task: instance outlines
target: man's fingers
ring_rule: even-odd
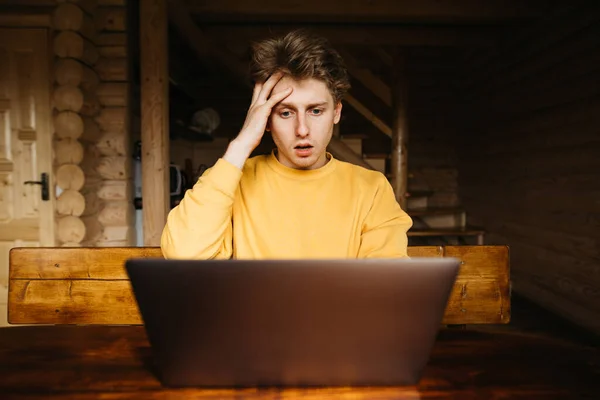
[[[254,104],[258,98],[263,86],[263,83],[259,82],[255,84],[253,91],[252,99],[251,104]]]
[[[267,102],[266,105],[270,108],[274,107],[275,105],[290,95],[293,90],[292,87],[287,87],[287,88],[283,90],[272,95]]]
[[[283,76],[282,72],[277,72],[268,78],[264,84],[262,86],[258,99],[262,102],[266,102],[269,97],[272,90],[279,81]]]

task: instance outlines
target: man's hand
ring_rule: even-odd
[[[292,91],[291,87],[285,89],[271,96],[271,92],[275,86],[283,76],[282,72],[273,75],[263,83],[256,83],[254,88],[252,100],[245,122],[239,134],[230,144],[223,158],[227,161],[241,169],[253,150],[257,147],[261,140],[266,128],[268,120],[274,106],[288,96]]]

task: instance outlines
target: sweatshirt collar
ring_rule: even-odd
[[[326,152],[327,163],[323,166],[317,169],[307,170],[296,169],[288,167],[280,163],[275,154],[277,149],[274,149],[267,158],[267,164],[277,173],[288,178],[312,180],[323,177],[333,172],[337,165],[337,160],[328,152]]]

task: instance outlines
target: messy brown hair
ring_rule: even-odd
[[[295,30],[281,37],[263,40],[252,45],[253,53],[250,69],[252,79],[256,82],[263,82],[276,72],[281,72],[295,79],[307,79],[312,78],[324,81],[333,97],[335,103],[340,102],[350,87],[348,75],[343,59],[325,38],[316,35],[306,30]]]

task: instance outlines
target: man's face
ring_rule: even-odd
[[[315,79],[295,80],[286,76],[277,83],[272,93],[276,93],[290,86],[294,89],[291,94],[274,107],[269,119],[268,128],[278,149],[278,160],[284,165],[291,168],[308,170],[319,168],[326,164],[326,149],[331,139],[334,125],[340,121],[342,103],[334,104],[334,100],[325,83]]]

